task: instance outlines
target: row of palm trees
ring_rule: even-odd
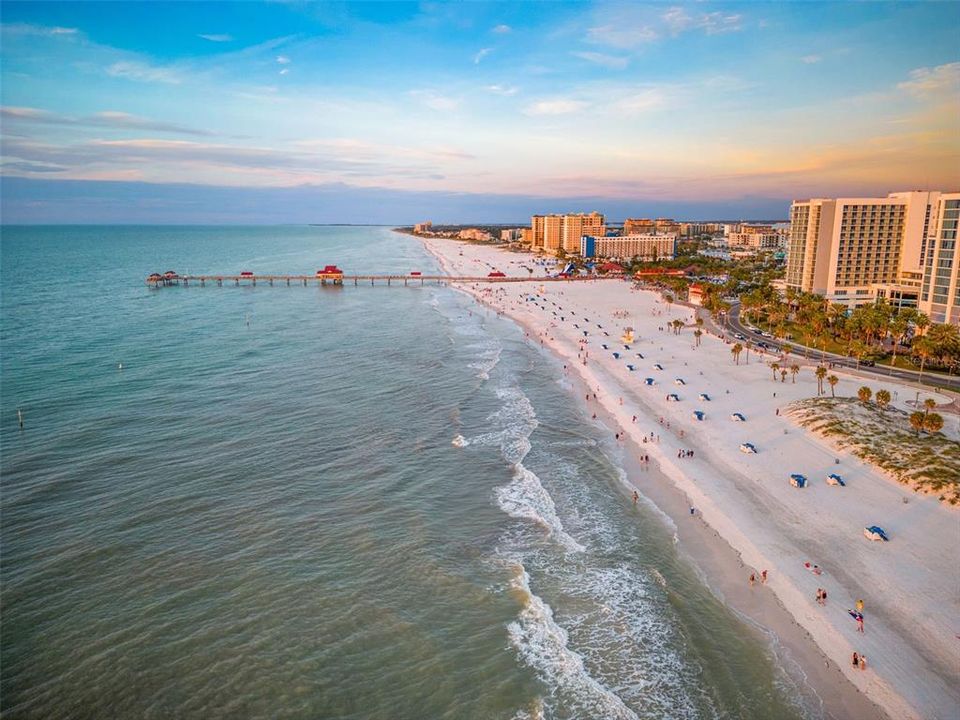
[[[928,361],[934,360],[949,368],[960,366],[960,329],[953,325],[932,323],[926,315],[914,308],[897,308],[885,300],[851,310],[843,304],[831,303],[821,296],[788,288],[783,299],[771,285],[763,285],[741,296],[741,316],[753,322],[766,321],[775,337],[786,337],[788,327],[803,334],[808,358],[810,347],[824,349],[828,338],[843,346],[848,354],[859,361],[869,356],[881,357],[889,354],[893,365],[906,341],[910,339],[909,352],[919,363],[921,377]]]

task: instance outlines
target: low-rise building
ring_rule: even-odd
[[[426,222],[419,223],[414,226],[414,234],[425,234],[432,231],[432,221],[424,221]]]
[[[522,239],[523,229],[518,228],[516,229],[505,229],[500,231],[500,240],[504,242],[514,242]]]
[[[476,228],[468,228],[460,231],[458,235],[460,239],[483,241],[489,241],[492,239],[491,235],[487,231]]]
[[[645,260],[654,260],[674,257],[676,250],[676,236],[672,234],[634,234],[610,237],[583,236],[580,243],[580,254],[584,257],[598,257],[639,258]]]

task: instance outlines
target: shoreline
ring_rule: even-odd
[[[807,609],[812,604],[797,578],[781,571],[783,562],[763,547],[773,534],[774,545],[793,542],[791,536],[757,527],[756,536],[766,542],[758,546],[750,530],[723,509],[724,494],[737,493],[728,481],[709,486],[693,477],[701,467],[702,450],[707,450],[707,470],[721,476],[730,469],[723,459],[710,457],[710,448],[696,442],[698,458],[696,468],[687,461],[674,462],[670,454],[678,438],[666,430],[663,444],[640,443],[640,433],[612,398],[620,392],[620,406],[630,389],[591,356],[602,353],[596,346],[597,336],[590,337],[590,366],[583,365],[573,353],[577,346],[555,339],[562,328],[545,316],[550,328],[541,328],[530,314],[516,311],[490,291],[457,284],[452,286],[471,295],[475,300],[514,321],[528,333],[531,342],[540,344],[578,371],[570,377],[580,386],[603,388],[598,402],[584,403],[585,412],[595,411],[608,424],[623,431],[626,441],[621,465],[627,476],[626,497],[635,489],[674,523],[679,549],[699,571],[712,592],[731,610],[768,639],[772,650],[788,674],[799,673],[803,678],[793,678],[805,691],[818,697],[824,718],[952,717],[950,693],[932,697],[941,678],[914,693],[913,703],[900,692],[904,678],[888,672],[873,646],[869,646],[870,666],[867,671],[848,669],[850,653],[859,647],[838,636],[836,623],[822,622]],[[454,275],[453,262],[496,262],[496,247],[478,251],[455,241],[419,238],[427,251],[434,256],[445,273]],[[640,395],[630,398],[633,411],[639,407],[647,423],[656,422],[656,409]],[[768,586],[749,587],[746,577],[765,568],[772,568]],[[844,595],[834,583],[847,581],[846,572],[819,581],[830,586],[831,599]],[[923,673],[914,654],[906,651],[904,660],[915,674]],[[640,469],[636,457],[643,452],[652,456],[654,468]],[[458,256],[448,258],[436,245],[462,246]],[[542,294],[559,307],[563,292],[552,291]],[[528,294],[536,294],[536,279],[519,287]],[[812,553],[828,569],[835,569],[828,557]],[[883,613],[871,617],[872,626],[887,618]],[[688,308],[677,306],[671,312],[693,315]],[[688,508],[698,507],[697,517],[691,522]],[[631,292],[625,282],[619,289],[621,296]],[[602,316],[600,310],[591,307],[590,315]],[[509,255],[502,258],[502,263],[515,262]],[[927,701],[916,708],[917,696]],[[904,630],[894,621],[894,630]],[[893,672],[903,673],[901,664]],[[613,344],[618,340],[599,338]]]

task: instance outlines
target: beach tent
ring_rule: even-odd
[[[615,359],[620,359],[620,353],[618,352],[613,352],[612,354]]]
[[[655,383],[654,379],[650,377],[646,377],[644,380],[644,384],[648,386],[653,386]]]
[[[704,412],[702,411],[696,410],[692,412],[694,416],[697,421],[703,421],[705,416]]]
[[[791,474],[790,479],[790,483],[793,487],[800,488],[804,488],[807,483],[806,477],[800,474]]]
[[[602,348],[605,350],[609,349],[607,344],[602,344]]]
[[[681,386],[685,385],[685,381],[681,378],[676,378],[674,382],[675,385]]]
[[[666,396],[666,401],[668,402],[672,401],[677,402],[679,402],[679,398],[678,395],[671,393]]]
[[[745,416],[738,412],[730,414],[730,419],[737,422],[745,422]]]
[[[644,357],[640,352],[636,353],[637,357],[641,358],[639,359],[644,359]]]
[[[631,364],[627,364],[627,367],[629,371],[633,372],[635,369],[633,365]]]
[[[699,401],[710,401],[711,399],[708,394],[704,393],[700,393],[698,397]]]
[[[845,486],[845,482],[840,475],[832,473],[827,476],[827,484],[835,486]]]
[[[890,541],[883,529],[878,526],[869,526],[864,529],[864,536],[873,541]]]
[[[740,451],[744,453],[751,454],[756,454],[757,451],[754,445],[750,443],[742,443],[739,447]]]
[[[657,363],[652,367],[657,370],[663,370],[663,366],[658,363]]]

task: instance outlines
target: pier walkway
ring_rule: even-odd
[[[623,276],[575,276],[571,277],[537,276],[522,277],[492,276],[406,275],[343,275],[341,279],[333,280],[312,275],[184,275],[152,277],[147,279],[147,284],[152,287],[163,287],[196,284],[203,286],[210,283],[221,287],[224,283],[238,285],[277,284],[289,286],[294,285],[306,286],[311,283],[322,285],[334,284],[373,285],[380,283],[391,284],[416,285],[454,283],[505,283],[528,282],[582,282],[592,280],[623,280]]]

